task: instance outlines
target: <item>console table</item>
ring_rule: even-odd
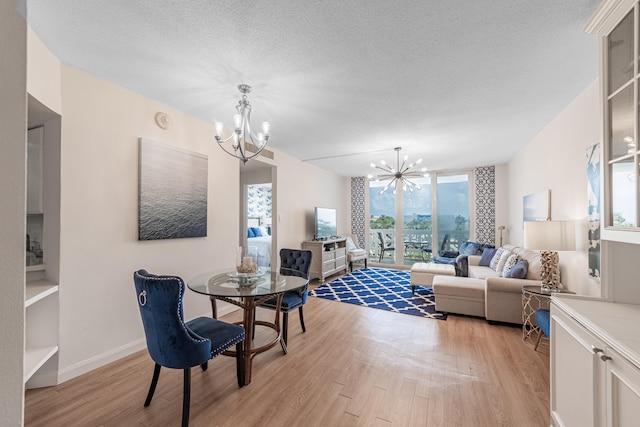
[[[325,278],[342,270],[348,271],[348,266],[346,252],[346,236],[337,238],[322,240],[304,241],[302,244],[302,249],[309,250],[313,253],[312,263],[310,269],[310,279],[319,278],[321,283],[324,283]]]

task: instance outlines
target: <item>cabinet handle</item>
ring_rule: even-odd
[[[593,345],[591,346],[592,350],[592,351],[595,355],[599,355],[600,359],[605,362],[612,359],[611,357],[604,354],[604,350],[596,347]]]

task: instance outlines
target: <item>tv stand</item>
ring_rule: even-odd
[[[324,283],[325,278],[342,270],[348,271],[346,252],[346,237],[334,237],[323,240],[304,241],[301,249],[310,250],[313,255],[310,271],[310,278],[313,279],[317,278],[320,279],[320,283]]]

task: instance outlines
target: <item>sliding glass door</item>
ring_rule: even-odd
[[[416,262],[428,262],[441,250],[457,250],[459,244],[470,238],[472,219],[472,172],[462,172],[460,173],[432,173],[429,177],[416,179],[415,182],[421,185],[421,190],[409,191],[398,191],[395,195],[391,189],[380,194],[386,183],[370,181],[369,193],[370,217],[369,223],[370,261],[374,263],[400,265],[411,265]]]

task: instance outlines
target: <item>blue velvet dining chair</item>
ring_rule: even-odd
[[[536,322],[540,330],[538,336],[536,343],[533,350],[537,350],[541,339],[543,335],[550,338],[550,311],[546,309],[538,309],[535,313]]]
[[[182,426],[187,426],[189,421],[191,368],[199,365],[206,371],[208,361],[234,345],[236,346],[236,373],[239,387],[244,386],[244,369],[242,343],[245,337],[245,331],[243,327],[202,316],[185,323],[183,315],[183,297],[185,290],[184,280],[176,276],[160,276],[151,274],[144,270],[134,272],[134,282],[149,354],[155,363],[155,367],[152,380],[144,406],[150,405],[158,380],[161,367],[184,369]]]
[[[303,306],[306,303],[308,295],[309,273],[312,260],[312,252],[308,250],[301,250],[284,248],[280,250],[281,267],[280,274],[297,276],[307,279],[306,285],[302,288],[284,293],[280,310],[283,314],[282,329],[282,337],[285,347],[287,343],[288,329],[288,313],[298,308],[301,327],[303,332],[307,331],[304,323]],[[261,304],[260,306],[274,310],[276,309],[277,299],[274,297]]]

